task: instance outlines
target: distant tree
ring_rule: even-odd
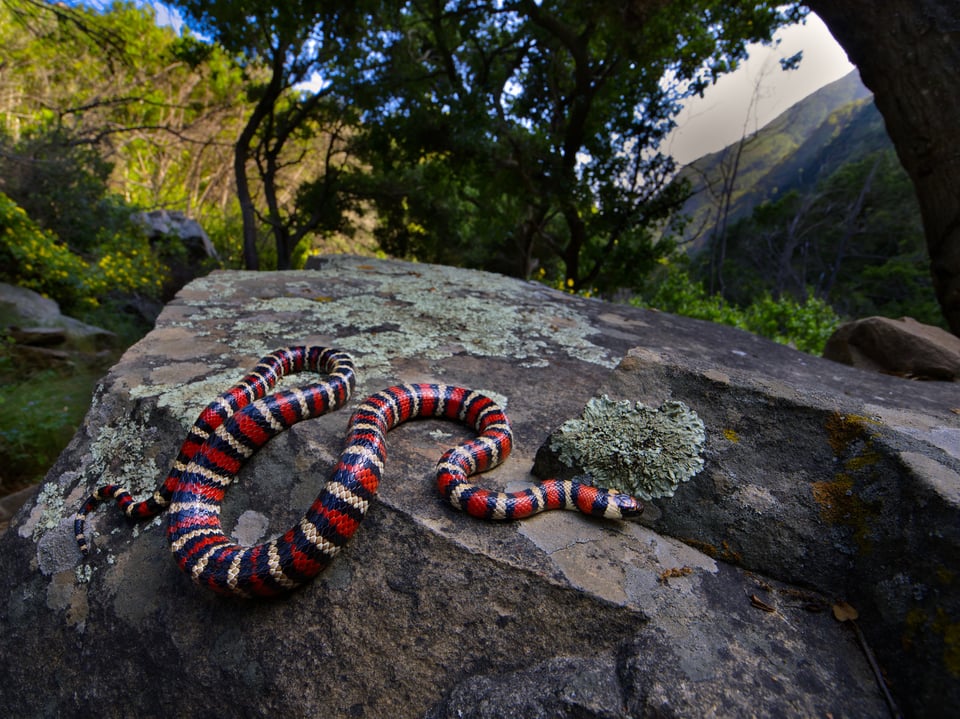
[[[732,225],[728,242],[727,274],[738,279],[728,285],[724,298],[743,307],[765,293],[803,300],[810,292],[831,304],[840,315],[857,316],[878,314],[897,317],[906,314],[937,325],[941,318],[934,301],[934,295],[925,260],[923,233],[918,204],[910,196],[910,181],[891,150],[886,149],[845,164],[804,192],[795,190],[756,208],[750,217]]]
[[[371,192],[381,215],[380,238],[387,251],[431,260],[481,266],[518,275],[547,274],[573,290],[633,285],[670,246],[654,242],[651,230],[683,197],[685,188],[668,184],[675,164],[657,148],[670,129],[681,101],[738,64],[749,41],[769,39],[775,27],[803,15],[796,5],[778,9],[773,3],[681,0],[614,14],[607,2],[531,1],[432,2],[397,5],[385,18],[389,30],[376,34],[376,53],[386,58],[367,97],[364,159],[372,171]]]
[[[92,237],[102,208],[79,193],[78,183],[87,182],[87,191],[102,194],[104,187],[90,187],[89,182],[104,184],[126,202],[145,209],[163,207],[201,214],[202,208],[215,206],[222,212],[233,198],[232,179],[221,172],[243,112],[234,102],[242,77],[230,57],[209,45],[158,26],[152,9],[117,3],[108,13],[24,0],[2,0],[0,10],[0,183],[33,217],[70,243],[74,234]],[[82,159],[83,171],[77,175],[71,171]],[[52,203],[48,211],[39,212],[42,202]],[[55,214],[60,218],[57,228],[49,224]]]
[[[245,95],[251,109],[234,145],[234,174],[243,223],[243,255],[247,269],[259,268],[257,241],[261,225],[265,225],[274,239],[278,269],[289,269],[295,248],[311,233],[339,228],[345,217],[344,193],[333,191],[338,172],[348,163],[343,146],[348,111],[335,92],[342,87],[338,80],[343,71],[353,71],[364,58],[359,39],[372,25],[363,2],[316,2],[305,0],[279,3],[260,0],[184,0],[176,3],[225,49],[236,54],[246,71]],[[252,171],[259,180],[259,189],[251,184]],[[311,81],[317,86],[310,90],[298,87]]]
[[[739,189],[740,179],[740,166],[745,150],[756,141],[759,127],[757,108],[763,92],[763,84],[770,68],[766,66],[755,80],[750,102],[745,113],[740,138],[734,143],[723,149],[716,167],[716,177],[712,178],[705,174],[700,178],[704,191],[708,193],[714,208],[711,231],[707,241],[710,263],[709,279],[707,284],[709,291],[724,294],[725,284],[723,272],[726,256],[727,232],[733,201]],[[800,58],[799,54],[780,63],[784,70],[795,69]]]

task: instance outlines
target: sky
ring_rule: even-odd
[[[750,46],[750,57],[737,71],[723,77],[706,91],[703,98],[695,98],[688,102],[677,118],[677,128],[671,135],[662,149],[671,154],[681,165],[729,145],[742,137],[745,126],[748,134],[758,129],[797,102],[821,87],[848,74],[855,67],[850,64],[844,51],[835,41],[820,18],[811,13],[804,24],[783,28],[775,37],[781,40],[777,47]],[[779,59],[788,57],[803,49],[803,58],[798,69],[786,72],[781,69]]]

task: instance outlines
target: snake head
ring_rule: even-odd
[[[644,510],[644,504],[639,500],[629,494],[615,490],[609,489],[610,501],[623,518],[639,516]]]

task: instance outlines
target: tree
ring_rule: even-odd
[[[709,291],[724,294],[725,286],[723,272],[726,256],[727,230],[731,212],[731,206],[737,190],[741,160],[746,149],[757,139],[756,135],[759,125],[756,113],[758,103],[761,97],[762,82],[770,69],[766,66],[755,80],[750,103],[746,111],[740,137],[736,143],[723,149],[717,168],[718,176],[714,182],[705,172],[701,176],[702,190],[708,193],[716,211],[713,227],[708,240],[708,250],[710,255]],[[789,60],[781,62],[783,70],[795,68],[799,55]]]
[[[73,236],[93,238],[103,208],[74,192],[42,192],[46,183],[66,190],[82,176],[69,170],[83,159],[88,177],[116,192],[124,201],[144,209],[170,208],[201,215],[211,206],[223,213],[233,196],[232,181],[221,172],[242,113],[233,100],[240,87],[241,75],[229,56],[187,35],[179,37],[169,28],[158,27],[152,9],[117,3],[106,13],[26,0],[5,0],[0,7],[0,137],[4,187],[38,222],[47,223],[54,211],[39,212],[38,202],[55,202],[60,226],[47,226],[69,243]],[[102,194],[103,188],[93,187],[94,194]]]
[[[960,44],[957,40],[957,19],[960,15],[960,2],[953,0],[811,0],[807,4],[822,18],[858,68],[865,85],[871,89],[902,164],[912,180],[921,207],[935,293],[952,332],[960,334],[960,151],[956,141],[956,130],[960,123]]]
[[[359,35],[370,26],[362,2],[319,3],[309,0],[279,3],[256,0],[186,0],[177,3],[227,50],[238,55],[247,73],[246,96],[252,108],[234,146],[234,173],[243,222],[243,257],[248,270],[260,267],[257,246],[260,223],[265,223],[275,240],[278,269],[289,269],[294,248],[309,234],[321,230],[341,227],[346,207],[341,202],[345,195],[331,189],[339,171],[349,163],[342,146],[348,113],[335,94],[340,73],[353,70],[361,59]],[[322,160],[319,168],[305,178],[303,161],[307,151]],[[250,177],[251,168],[258,173],[264,208],[259,209]],[[319,79],[321,83],[318,89],[300,90],[298,86]],[[284,179],[291,171],[295,177]]]
[[[748,41],[769,39],[774,27],[802,15],[796,6],[781,9],[765,4],[700,0],[649,4],[626,16],[609,15],[610,3],[534,2],[445,2],[436,1],[401,5],[387,20],[390,31],[379,34],[377,52],[385,58],[365,115],[372,122],[363,155],[380,184],[370,189],[384,220],[380,233],[386,250],[436,261],[458,261],[529,277],[537,268],[573,289],[630,287],[669,246],[655,244],[650,229],[682,199],[684,187],[667,183],[675,169],[672,160],[659,152],[658,145],[672,127],[680,101],[738,63]]]
[[[828,301],[839,313],[849,316],[880,314],[893,317],[908,314],[924,322],[938,323],[938,313],[934,310],[932,285],[923,261],[924,248],[919,206],[909,198],[909,178],[899,165],[891,149],[871,153],[843,165],[806,190],[793,190],[755,208],[751,216],[732,225],[728,239],[727,272],[739,280],[727,288],[724,299],[744,307],[765,293],[803,300],[811,291],[817,298]]]

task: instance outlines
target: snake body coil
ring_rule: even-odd
[[[349,424],[347,441],[332,476],[299,522],[277,539],[250,547],[239,546],[223,533],[219,512],[225,491],[247,459],[272,437],[300,421],[340,408],[347,401],[356,381],[350,357],[336,350],[313,347],[293,347],[277,350],[261,360],[243,380],[212,402],[201,414],[190,431],[169,474],[150,499],[135,503],[128,492],[116,485],[101,486],[84,504],[75,517],[76,540],[82,552],[88,552],[84,529],[85,518],[100,502],[114,498],[130,518],[147,518],[169,509],[167,533],[176,562],[196,583],[222,593],[245,597],[276,595],[300,586],[325,568],[356,531],[377,491],[386,459],[385,433],[404,421],[420,417],[446,418],[471,426],[479,435],[445,452],[436,467],[439,492],[456,508],[485,519],[521,519],[548,509],[572,509],[596,516],[623,518],[641,513],[643,505],[628,495],[572,481],[547,480],[528,489],[510,493],[487,490],[468,481],[468,477],[499,464],[511,450],[512,432],[502,408],[488,396],[461,387],[439,384],[418,384],[393,386],[368,397],[356,410]],[[268,394],[281,376],[310,369],[328,375],[326,381]]]

